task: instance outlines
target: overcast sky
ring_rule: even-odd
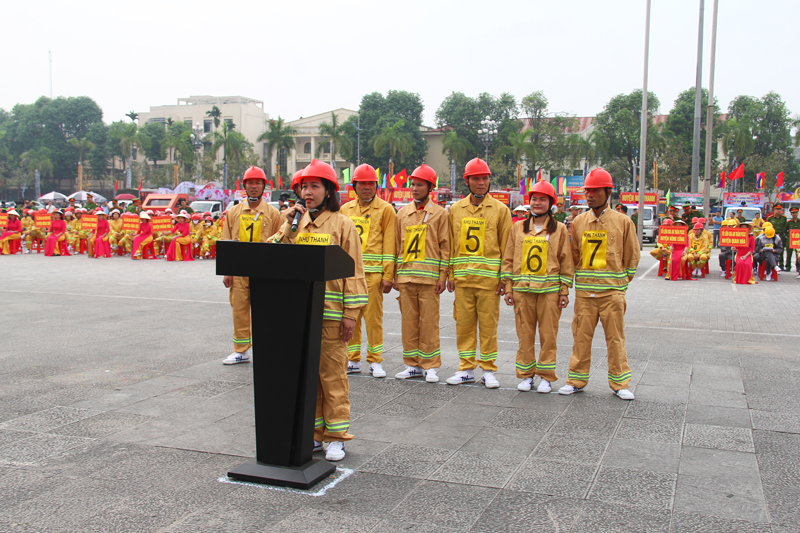
[[[290,120],[343,107],[357,110],[362,96],[373,91],[404,90],[419,93],[425,104],[425,124],[433,125],[435,111],[445,97],[455,90],[470,95],[508,92],[519,98],[541,89],[550,101],[550,110],[584,116],[597,114],[612,96],[642,87],[646,0],[466,0],[340,1],[184,2],[30,1],[5,3],[3,30],[0,34],[0,107],[10,110],[16,103],[33,103],[40,95],[49,95],[48,50],[52,51],[53,96],[90,96],[102,107],[106,123],[122,119],[129,110],[148,111],[151,105],[176,104],[177,98],[195,95],[240,95],[263,100],[268,115]],[[795,60],[800,0],[719,0],[715,94],[724,111],[733,97],[742,94],[760,97],[770,91],[779,92],[793,114],[800,112],[800,78]],[[699,0],[652,0],[649,88],[661,100],[661,113],[668,113],[679,93],[695,84]],[[703,86],[708,86],[713,0],[706,0]]]

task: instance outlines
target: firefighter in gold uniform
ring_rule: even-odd
[[[357,373],[361,371],[361,325],[362,317],[366,324],[367,348],[367,360],[372,377],[385,378],[386,373],[381,364],[383,360],[383,295],[391,291],[395,270],[396,225],[397,221],[396,213],[389,203],[377,197],[378,182],[375,169],[366,163],[355,168],[352,183],[358,197],[342,206],[341,213],[350,218],[354,223],[361,237],[365,275],[369,298],[367,305],[361,311],[356,321],[353,338],[348,347],[348,373]]]

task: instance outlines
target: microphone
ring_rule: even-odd
[[[291,227],[291,229],[294,233],[297,229],[300,221],[303,215],[299,210],[295,214]],[[296,204],[301,206],[305,208],[306,207],[306,203],[304,199],[301,198],[296,201]]]

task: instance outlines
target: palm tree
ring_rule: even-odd
[[[95,148],[94,144],[85,138],[70,138],[67,142],[79,151],[79,161],[82,166],[84,159],[84,152],[88,152]]]
[[[166,126],[168,127],[173,125],[174,124],[174,120],[170,117],[166,119]]]
[[[293,135],[297,134],[297,130],[290,126],[284,126],[284,120],[279,115],[277,120],[271,120],[266,122],[268,129],[261,133],[257,139],[257,142],[265,142],[267,147],[267,157],[270,159],[267,165],[268,171],[271,167],[272,150],[276,150],[276,155],[281,149],[290,150],[295,149],[296,143]]]
[[[376,156],[380,156],[384,148],[388,146],[389,156],[389,175],[393,177],[393,159],[396,153],[400,155],[401,162],[404,162],[405,156],[411,153],[413,149],[413,137],[408,133],[401,131],[405,123],[404,119],[400,119],[395,124],[385,126],[381,133],[375,136],[372,140],[374,150]]]
[[[130,118],[131,122],[135,122],[138,118],[139,114],[134,111],[131,111],[124,116],[126,116]]]
[[[533,131],[529,129],[522,131],[510,132],[507,136],[508,146],[504,147],[499,150],[501,154],[510,156],[517,164],[517,178],[519,181],[522,161],[527,161],[529,166],[533,169],[535,162],[539,160],[541,156],[541,149],[536,145],[531,142]]]
[[[729,171],[735,168],[749,156],[753,149],[754,145],[752,130],[750,123],[746,121],[738,121],[732,118],[728,120],[723,129],[722,142],[722,148],[729,160]]]
[[[467,153],[473,150],[472,145],[465,139],[458,136],[456,131],[452,129],[443,134],[443,146],[442,153],[447,155],[451,163],[451,187],[455,188],[455,173],[460,161],[463,161],[466,157]]]
[[[118,140],[123,161],[123,168],[127,171],[129,167],[128,162],[128,158],[132,162],[134,157],[133,152],[134,149],[148,149],[151,145],[151,140],[147,135],[140,131],[135,123],[127,124],[120,121],[111,124],[109,131],[109,136]],[[126,182],[126,187],[130,187],[130,183]]]
[[[29,172],[35,173],[35,194],[37,199],[41,195],[40,184],[40,176],[52,176],[53,165],[49,158],[49,151],[45,148],[39,149],[31,149],[21,154],[21,163],[27,166]]]
[[[331,123],[324,122],[319,125],[318,130],[321,135],[325,137],[323,141],[316,147],[316,157],[319,158],[326,143],[330,143],[330,160],[331,166],[334,166],[334,159],[337,152],[346,160],[352,158],[352,142],[345,132],[343,126],[338,120],[338,115],[331,113],[332,118]]]
[[[213,118],[213,122],[215,127],[215,130],[219,127],[222,115],[221,111],[215,104],[211,110],[206,112],[206,116]]]
[[[226,121],[223,122],[221,131],[216,130],[209,135],[212,145],[211,152],[216,155],[221,147],[223,149],[224,181],[227,182],[227,164],[229,158],[235,160],[238,165],[242,155],[246,149],[253,146],[240,132],[234,131],[235,125]]]

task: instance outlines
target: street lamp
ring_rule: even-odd
[[[193,133],[190,136],[191,142],[195,150],[197,161],[197,165],[196,182],[199,182],[200,178],[201,160],[201,152],[203,145],[203,140],[204,134],[203,129],[199,121],[197,121],[193,129]]]
[[[492,120],[490,116],[487,115],[484,120],[481,121],[482,128],[478,130],[478,136],[480,141],[484,144],[485,150],[485,159],[488,163],[488,153],[489,147],[498,134],[496,121]]]

